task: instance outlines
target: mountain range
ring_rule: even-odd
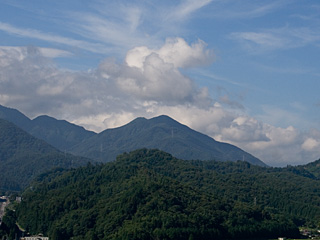
[[[15,109],[5,107],[0,105],[0,119],[4,119],[13,123],[25,131],[34,136],[45,141],[58,149],[62,151],[67,151],[73,146],[79,143],[85,139],[90,137],[96,135],[96,133],[87,130],[82,127],[76,125],[68,122],[64,120],[58,120],[52,117],[47,116],[43,115],[36,118],[32,120],[30,119],[22,113]]]
[[[33,136],[43,140],[55,147],[61,151],[67,151],[73,154],[104,162],[112,161],[119,154],[141,148],[156,148],[167,152],[178,158],[189,160],[193,159],[206,160],[233,161],[244,160],[255,165],[266,166],[262,161],[239,148],[230,144],[219,142],[208,136],[193,130],[167,116],[160,116],[148,120],[144,118],[138,118],[127,124],[121,127],[106,130],[98,134],[71,123],[64,120],[60,120],[47,116],[40,116],[32,120],[27,117],[18,110],[0,106],[0,117],[12,122]]]

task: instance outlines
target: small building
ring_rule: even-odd
[[[37,234],[39,235],[33,236],[23,237],[19,239],[21,240],[49,240],[49,237],[45,237],[41,234]]]

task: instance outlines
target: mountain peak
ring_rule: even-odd
[[[170,117],[166,115],[162,115],[149,119],[150,122],[157,123],[175,124],[180,124],[179,122]]]

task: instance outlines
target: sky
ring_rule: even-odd
[[[161,115],[167,115],[184,124],[217,140],[233,144],[252,154],[271,166],[279,167],[304,164],[320,159],[320,2],[316,0],[301,1],[297,0],[192,0],[179,1],[165,0],[161,1],[87,0],[50,1],[36,0],[23,1],[13,0],[0,0],[0,104],[7,107],[16,108],[32,119],[42,114],[66,120],[97,132],[123,125],[138,117],[150,118]]]

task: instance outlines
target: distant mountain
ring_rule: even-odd
[[[144,118],[138,118],[127,124],[121,127],[112,129],[108,129],[86,140],[72,148],[71,152],[75,154],[103,161],[111,161],[115,159],[118,154],[142,148],[156,148],[169,153],[178,158],[188,160],[203,160],[234,161],[243,160],[256,165],[266,166],[262,161],[237,147],[230,144],[219,142],[208,136],[193,130],[167,116],[160,116],[148,120]]]
[[[119,154],[141,148],[156,148],[170,153],[176,157],[188,160],[194,159],[205,160],[232,161],[243,160],[256,165],[266,166],[262,161],[237,147],[230,144],[219,142],[208,136],[193,130],[167,116],[161,116],[148,120],[144,118],[137,118],[128,124],[118,128],[108,129],[98,134],[71,123],[64,120],[60,120],[47,116],[40,116],[32,120],[16,110],[4,107],[0,105],[0,118],[5,119],[14,123],[18,126],[32,135],[45,141],[63,152],[67,151],[74,154],[102,161],[113,161],[116,157]]]
[[[0,186],[0,190],[15,190],[17,191],[22,189],[29,184],[34,177],[50,169],[58,167],[67,168],[85,165],[89,160],[82,157],[77,157],[59,151],[47,143],[32,136],[12,123],[2,119],[0,119]]]
[[[58,120],[54,118],[47,116],[40,116],[32,120],[31,120],[23,114],[17,110],[5,107],[0,105],[0,119],[4,119],[13,123],[22,129],[34,136],[45,141],[58,149],[62,151],[67,151],[73,146],[80,143],[85,139],[94,136],[96,133],[87,130],[82,127],[76,125],[68,122],[64,120]]]
[[[0,119],[4,119],[15,124],[17,126],[26,131],[30,128],[32,124],[30,119],[22,113],[15,109],[10,108],[0,105]]]
[[[32,120],[32,126],[28,132],[32,135],[36,137],[44,140],[53,146],[63,151],[68,150],[75,145],[80,143],[86,139],[96,135],[96,133],[84,129],[84,128],[68,122],[64,120],[58,120],[54,118],[47,116],[40,116]]]

